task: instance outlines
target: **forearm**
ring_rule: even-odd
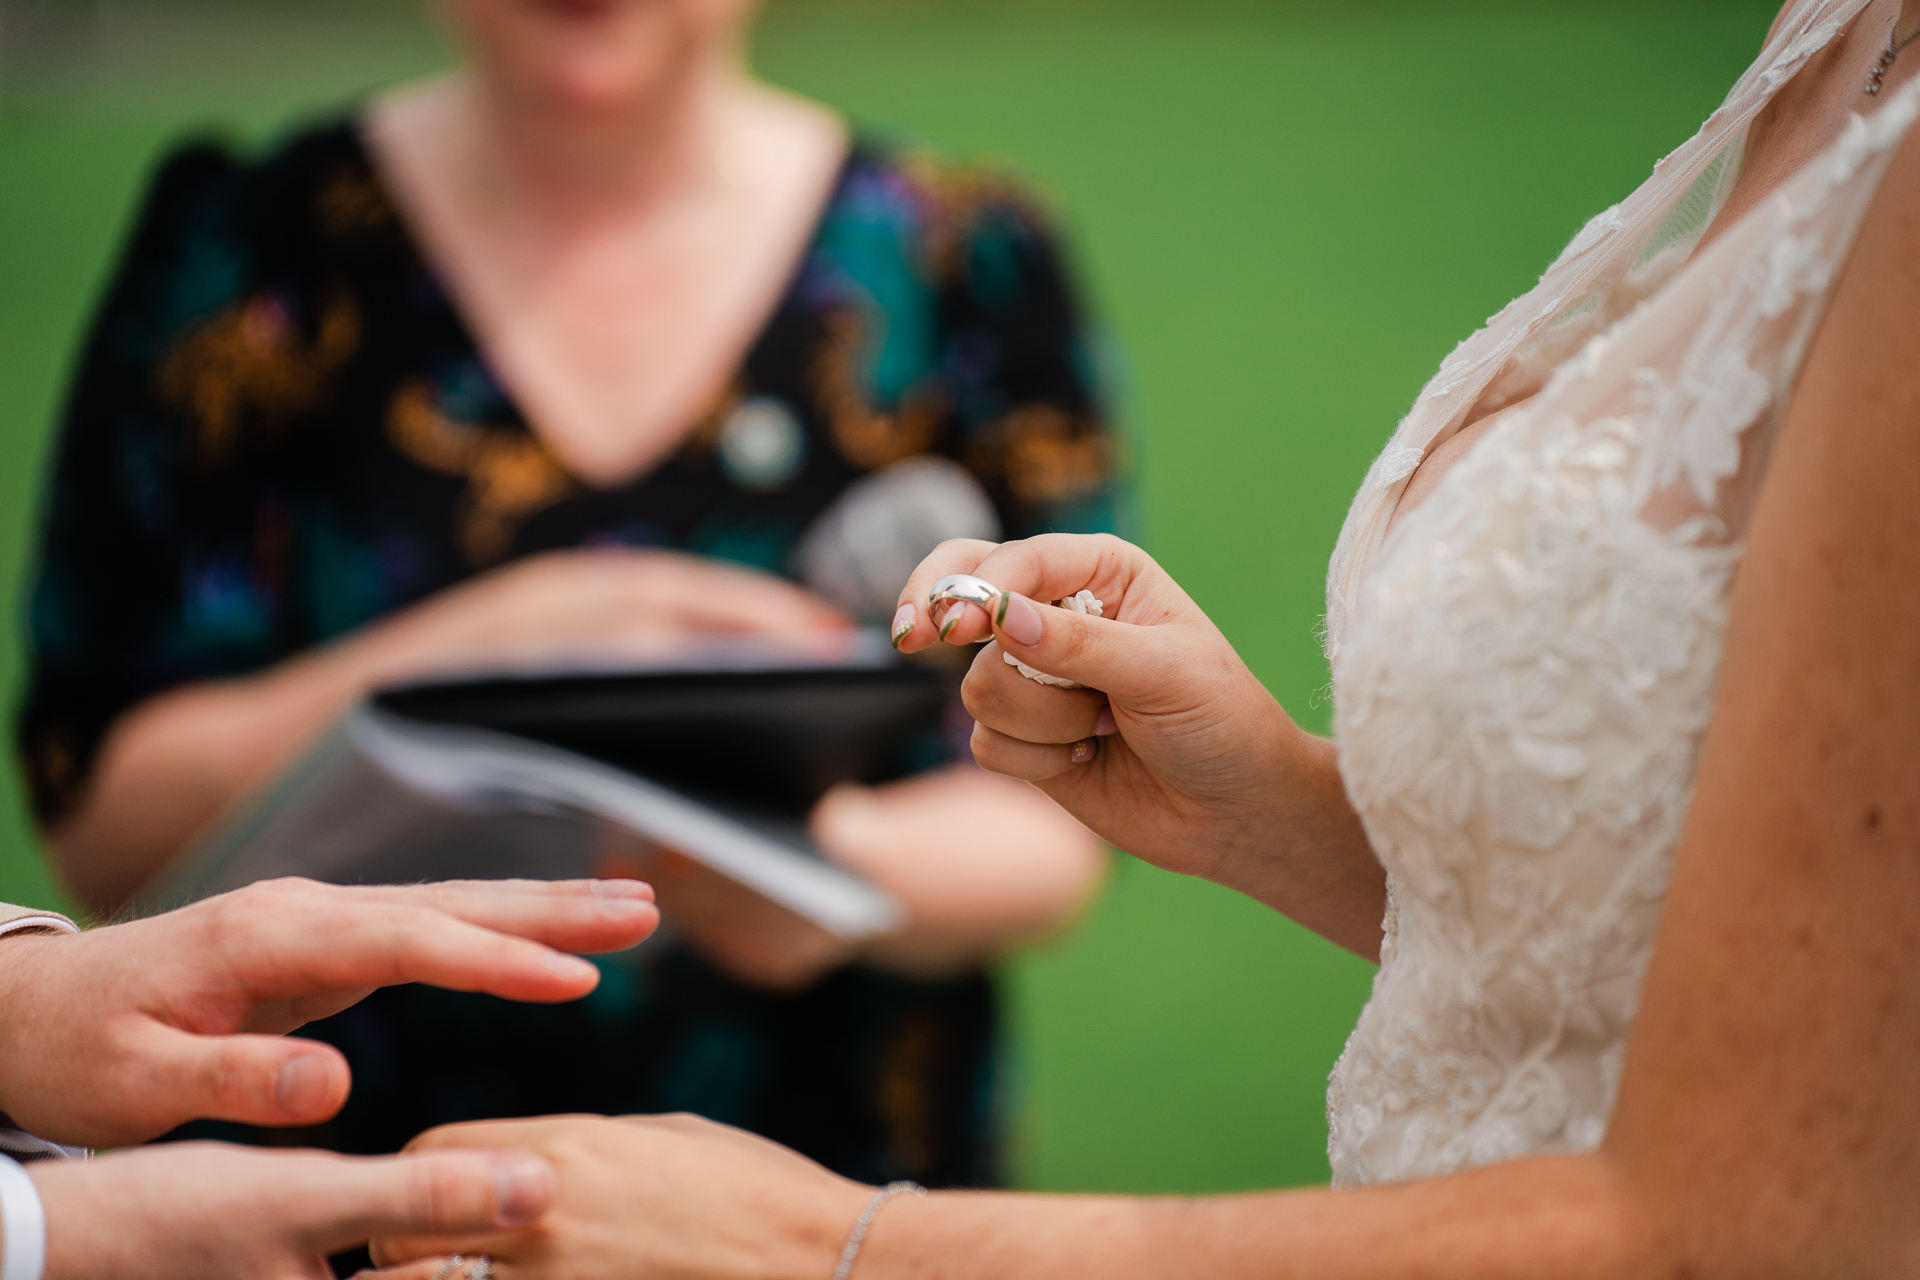
[[[1210,1280],[1404,1280],[1412,1275],[1434,1280],[1536,1280],[1544,1275],[1569,1280],[1673,1274],[1670,1237],[1650,1213],[1640,1212],[1598,1157],[1523,1161],[1444,1179],[1358,1191],[1301,1191],[1194,1199],[1041,1196],[988,1193],[937,1193],[924,1199],[896,1198],[880,1215],[859,1258],[857,1272],[866,1280],[1145,1280],[1188,1276]]]

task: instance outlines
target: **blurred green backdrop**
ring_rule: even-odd
[[[1147,544],[1213,614],[1285,706],[1324,729],[1326,672],[1315,641],[1325,562],[1353,487],[1400,413],[1449,347],[1531,281],[1588,216],[1626,193],[1708,113],[1757,48],[1772,13],[1767,0],[1294,3],[775,0],[755,43],[762,72],[878,128],[1015,165],[1045,184],[1071,224],[1090,293],[1126,353]],[[1020,1176],[1042,1188],[1192,1192],[1324,1180],[1324,1078],[1366,993],[1371,969],[1236,895],[1123,860],[1100,904],[1070,937],[1008,966],[1021,1081]],[[10,701],[19,674],[18,601],[41,462],[70,354],[155,152],[186,130],[212,126],[248,140],[448,59],[447,51],[411,1],[289,0],[181,8],[0,1],[0,596],[11,610],[0,644],[0,686]],[[10,775],[0,787],[0,899],[58,905]]]

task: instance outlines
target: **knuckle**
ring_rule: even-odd
[[[993,771],[998,752],[997,736],[984,725],[976,722],[969,739],[969,746],[976,763],[983,768]]]
[[[238,1109],[251,1102],[257,1090],[258,1076],[251,1061],[242,1054],[215,1051],[202,1058],[198,1072],[201,1094],[216,1106],[229,1111]]]
[[[439,1156],[414,1160],[409,1170],[406,1202],[408,1215],[418,1227],[430,1229],[450,1229],[460,1227],[468,1186],[465,1163]]]
[[[1004,694],[997,682],[997,674],[989,668],[982,670],[986,665],[983,659],[977,659],[963,680],[961,688],[961,698],[964,708],[977,722],[992,718],[1004,705]],[[1005,664],[994,655],[994,664],[1005,670]]]

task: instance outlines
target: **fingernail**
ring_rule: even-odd
[[[652,887],[644,881],[630,878],[603,878],[590,880],[591,890],[595,897],[605,900],[637,900],[651,902],[654,896]]]
[[[553,1180],[551,1168],[545,1161],[531,1157],[511,1157],[494,1161],[491,1171],[493,1194],[493,1217],[496,1225],[509,1228],[525,1226],[535,1221],[546,1211],[552,1200]]]
[[[916,623],[916,607],[910,603],[899,608],[894,617],[891,632],[891,644],[897,650],[902,642],[912,631]]]
[[[1099,737],[1092,737],[1073,744],[1070,754],[1070,762],[1077,765],[1088,763],[1096,757],[1099,751],[1100,741]]]
[[[1024,645],[1037,644],[1043,635],[1043,623],[1039,611],[1034,604],[1021,596],[1010,592],[1003,594],[997,625],[1011,638]]]
[[[283,1063],[276,1075],[274,1094],[276,1104],[285,1114],[304,1117],[314,1115],[326,1104],[330,1090],[331,1064],[325,1057],[310,1053],[294,1057]]]
[[[1117,724],[1110,705],[1102,708],[1097,717],[1093,732],[1096,737],[1108,736],[1117,733]]]
[[[955,602],[949,609],[941,625],[938,635],[942,642],[947,641],[949,635],[964,615],[966,607],[965,602]]]
[[[632,919],[650,912],[655,908],[650,894],[648,897],[630,897],[612,898],[603,900],[600,908],[603,914],[618,919]]]
[[[574,980],[584,977],[590,976],[597,982],[600,976],[598,968],[587,960],[561,953],[551,953],[547,959],[547,967],[554,976],[566,980]]]

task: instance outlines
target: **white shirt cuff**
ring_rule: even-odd
[[[0,1158],[0,1245],[0,1280],[42,1280],[45,1262],[47,1229],[43,1205],[35,1185],[22,1166],[9,1159]]]

